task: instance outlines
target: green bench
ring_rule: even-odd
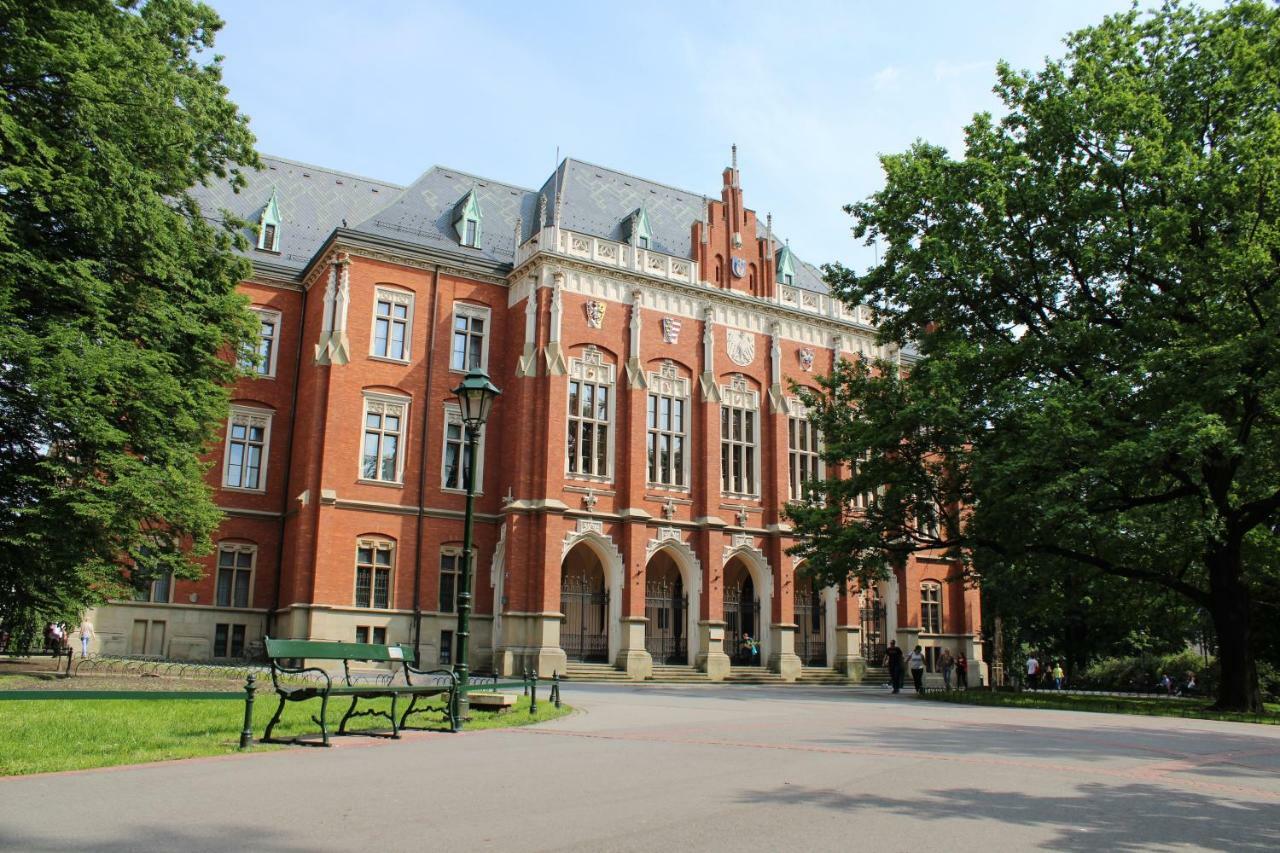
[[[392,732],[389,737],[398,738],[411,714],[439,710],[418,706],[419,699],[442,695],[447,697],[444,710],[451,732],[459,730],[455,712],[458,683],[456,675],[449,669],[421,670],[409,663],[414,657],[413,646],[277,639],[265,638],[265,649],[270,662],[273,686],[280,698],[279,706],[265,730],[263,742],[282,743],[307,743],[296,738],[285,740],[272,739],[272,733],[287,703],[321,699],[320,715],[311,719],[320,726],[323,745],[329,746],[329,733],[325,719],[329,698],[351,698],[351,703],[340,724],[337,734],[346,734],[345,727],[350,718],[362,716],[380,716],[390,721]],[[404,683],[358,684],[353,679],[350,668],[351,661],[366,662],[388,662],[399,665],[385,675],[389,683],[402,674]],[[294,665],[293,661],[338,661],[344,663],[341,683],[334,684],[334,676],[319,667]],[[391,698],[391,713],[373,709],[356,711],[359,700]],[[290,683],[286,676],[302,676],[314,673],[323,678],[323,683]],[[409,705],[397,720],[397,704],[400,697],[410,697]],[[433,682],[423,682],[426,677],[435,678]]]

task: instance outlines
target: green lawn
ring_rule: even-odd
[[[114,700],[55,699],[0,701],[0,776],[79,769],[237,752],[244,711],[243,701],[146,699]],[[540,697],[537,715],[528,714],[528,698],[521,697],[515,709],[499,716],[474,710],[465,730],[519,726],[561,717],[571,712],[568,705],[558,709]],[[319,712],[319,701],[290,703],[274,733],[281,737],[319,733],[310,716]],[[260,738],[278,703],[273,690],[261,690],[255,705],[254,736]],[[335,730],[349,702],[330,701],[327,717],[331,733]],[[437,713],[410,717],[410,726],[446,728]],[[384,718],[355,718],[348,728],[389,728]],[[0,688],[21,689],[28,687],[18,678],[0,679]],[[389,708],[390,699],[359,706]],[[277,749],[282,747],[254,743],[254,750]]]
[[[1210,700],[1182,700],[1157,697],[1129,697],[1064,694],[993,692],[981,690],[932,692],[925,695],[927,700],[987,706],[1030,708],[1191,718],[1278,725],[1280,721],[1280,705],[1266,705],[1267,713],[1262,715],[1217,712],[1209,708]]]

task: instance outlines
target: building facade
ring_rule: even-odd
[[[202,581],[159,581],[96,613],[100,651],[199,659],[234,658],[253,652],[264,636],[416,643],[422,662],[454,661],[466,470],[463,431],[451,390],[471,367],[483,367],[502,390],[479,445],[473,575],[472,666],[509,673],[531,668],[547,676],[574,661],[605,661],[641,679],[657,664],[694,666],[718,680],[736,666],[764,665],[792,680],[806,667],[834,668],[857,678],[867,661],[878,663],[887,640],[965,653],[980,673],[979,600],[954,562],[925,554],[914,557],[877,589],[817,589],[786,550],[795,542],[782,510],[822,469],[819,441],[791,384],[810,385],[839,360],[902,356],[877,349],[869,311],[833,300],[819,276],[745,203],[736,162],[724,170],[716,199],[567,158],[538,191],[434,167],[407,188],[267,157],[265,169],[237,194],[219,185],[198,190],[206,215],[229,213],[248,222],[254,273],[241,288],[262,320],[257,375],[239,381],[209,480],[227,517]]]

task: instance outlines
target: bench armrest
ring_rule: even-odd
[[[406,684],[412,684],[411,675],[430,676],[446,676],[449,680],[451,687],[456,689],[458,682],[456,673],[450,669],[434,669],[428,670],[415,668],[406,661],[404,665]]]
[[[271,669],[273,685],[278,691],[281,688],[278,680],[278,674],[285,674],[292,675],[313,672],[321,674],[325,680],[325,690],[327,694],[332,688],[332,678],[326,670],[318,667],[288,667],[278,663],[275,659],[271,659]]]

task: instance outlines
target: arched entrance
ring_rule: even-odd
[[[603,565],[594,550],[583,542],[573,547],[565,557],[562,567],[561,586],[561,612],[565,615],[561,633],[561,646],[569,661],[590,662],[608,662],[609,658],[609,597]]]
[[[763,656],[761,650],[753,657],[747,638],[754,640],[759,651],[763,640],[760,630],[760,602],[751,572],[740,557],[735,556],[729,560],[724,569],[723,606],[725,623],[725,651],[735,665],[760,665]]]
[[[679,568],[666,549],[657,552],[649,562],[646,572],[646,647],[655,664],[687,664],[689,659],[688,638],[688,597]]]
[[[804,666],[819,667],[827,667],[827,655],[825,617],[825,608],[820,591],[814,579],[797,575],[795,582],[794,611],[797,627],[795,643],[797,655]]]
[[[860,627],[862,657],[874,666],[879,666],[884,659],[887,644],[886,615],[886,608],[877,583],[861,592]]]

